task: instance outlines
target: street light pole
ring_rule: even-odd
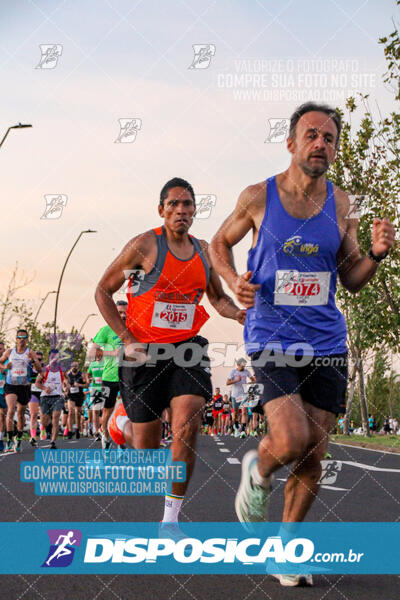
[[[56,335],[56,328],[57,318],[58,304],[61,285],[66,266],[71,255],[74,249],[78,243],[82,235],[86,233],[95,233],[98,231],[88,229],[88,230],[81,231],[79,235],[68,254],[65,262],[62,269],[60,277],[56,294],[55,310],[54,317],[54,335]]]
[[[42,300],[42,301],[38,309],[34,318],[34,324],[36,324],[38,317],[40,311],[47,298],[50,294],[57,293],[55,290],[53,291],[49,291]]]
[[[3,138],[0,143],[0,147],[2,146],[9,133],[11,129],[14,129],[29,128],[33,126],[30,124],[23,124],[19,123],[19,124],[12,126],[9,127],[6,132]]]
[[[84,321],[81,327],[78,332],[78,336],[82,331],[84,326],[90,317],[94,316],[98,316],[97,315],[96,313],[92,313],[88,315],[87,316]]]

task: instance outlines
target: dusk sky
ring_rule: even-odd
[[[227,1],[99,1],[66,2],[42,1],[1,4],[0,76],[2,81],[0,134],[16,122],[31,123],[34,128],[11,132],[1,151],[2,203],[2,252],[0,258],[1,294],[17,261],[21,271],[36,278],[22,293],[35,309],[46,292],[56,288],[63,263],[80,230],[91,228],[98,233],[82,236],[67,267],[60,296],[59,325],[63,329],[80,326],[89,313],[98,313],[85,325],[85,336],[93,336],[104,323],[94,301],[95,286],[107,266],[131,237],[162,223],[156,211],[160,189],[167,180],[177,175],[191,182],[197,194],[209,194],[217,198],[209,218],[195,220],[191,233],[208,241],[233,207],[242,188],[284,170],[290,161],[285,142],[267,141],[270,131],[267,119],[287,119],[299,103],[309,99],[321,100],[344,109],[345,98],[359,91],[370,96],[371,105],[386,113],[393,107],[393,93],[382,84],[385,63],[379,38],[392,32],[395,1],[325,0],[321,2]],[[220,317],[204,302],[212,317],[202,331],[210,341],[241,343],[241,327]],[[68,199],[58,219],[43,218],[46,194]],[[139,119],[136,139],[124,138],[116,142],[120,133],[119,119]],[[245,271],[246,254],[251,242],[247,236],[234,251],[238,270]],[[210,62],[194,62],[194,45],[209,46]],[[41,321],[52,320],[55,295],[49,297],[41,313]],[[54,46],[55,60],[43,63],[40,45]],[[227,370],[217,369],[213,382],[223,386]]]

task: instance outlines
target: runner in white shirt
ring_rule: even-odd
[[[5,351],[0,358],[0,363],[6,365],[7,372],[4,390],[5,399],[7,404],[7,417],[6,421],[7,433],[7,439],[6,452],[21,452],[22,437],[25,423],[25,409],[29,402],[30,398],[30,370],[32,365],[36,368],[37,372],[41,373],[41,366],[36,356],[36,353],[28,347],[28,332],[24,329],[18,329],[16,337],[16,346]],[[14,416],[17,409],[17,433],[15,443],[14,442]]]
[[[38,388],[42,390],[40,399],[41,415],[41,423],[45,428],[52,421],[52,428],[51,449],[56,449],[56,440],[58,435],[60,415],[64,404],[64,399],[62,395],[63,391],[64,373],[60,365],[59,358],[59,351],[56,349],[51,349],[49,355],[49,365],[39,374],[35,383]]]
[[[239,436],[243,437],[247,436],[245,432],[247,423],[247,408],[242,410],[240,406],[246,399],[246,394],[244,386],[249,378],[251,382],[255,382],[255,377],[245,368],[246,364],[246,360],[242,358],[236,361],[237,367],[232,370],[226,383],[228,385],[232,385],[231,397],[232,407],[234,412],[233,417],[234,425],[233,426],[235,438]],[[239,410],[241,410],[241,422],[239,426],[238,418]]]

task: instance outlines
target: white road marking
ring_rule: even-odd
[[[219,451],[223,453],[229,453],[230,451],[229,449],[225,448],[220,448]]]
[[[222,442],[217,442],[217,445],[224,445],[224,443]]]
[[[240,461],[236,458],[232,457],[228,457],[227,460],[230,464],[240,464]]]
[[[347,465],[357,467],[365,470],[383,472],[400,473],[400,469],[389,468],[377,467],[372,465],[368,465],[351,461],[336,461]]]

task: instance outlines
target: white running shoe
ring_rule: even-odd
[[[311,574],[306,575],[296,574],[295,575],[289,574],[270,574],[279,581],[282,586],[291,587],[309,587],[313,586],[313,579]]]
[[[251,450],[244,455],[242,462],[241,482],[235,500],[235,507],[236,513],[240,522],[267,522],[269,497],[271,488],[270,479],[266,488],[256,484],[252,481],[251,472],[252,468],[257,464],[258,454],[256,450]]]

